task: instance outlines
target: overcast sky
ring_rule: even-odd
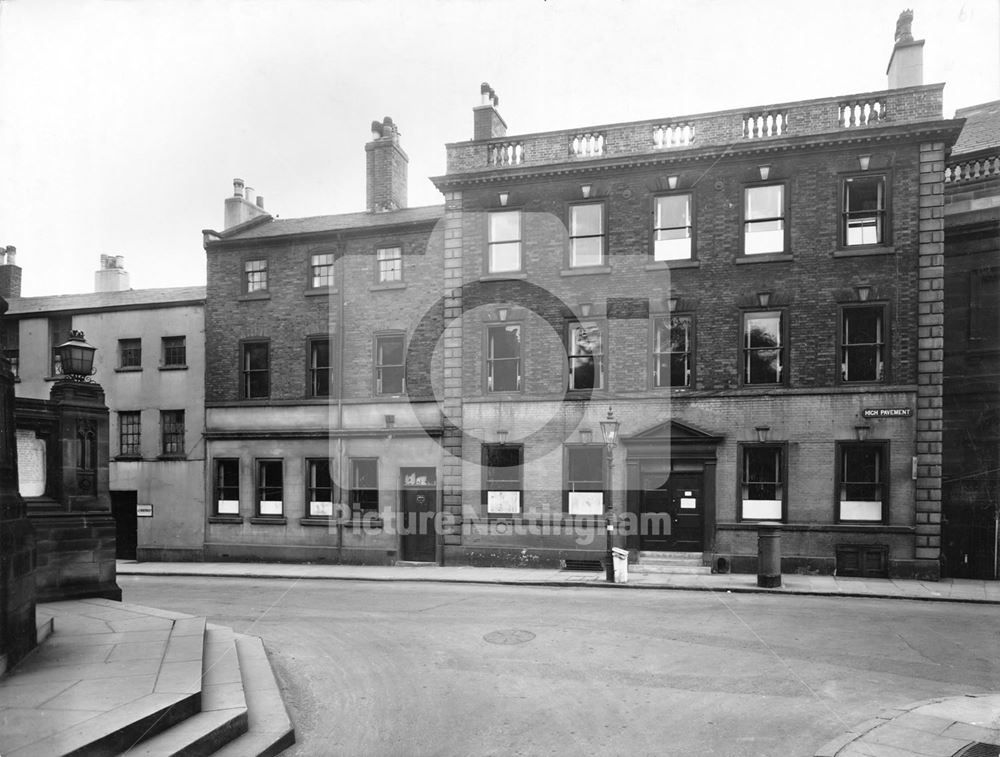
[[[496,2],[458,0],[0,0],[0,244],[17,246],[25,296],[92,291],[100,254],[124,255],[133,288],[204,284],[205,266],[200,230],[222,228],[223,204],[238,176],[263,196],[269,213],[296,217],[365,210],[364,144],[370,137],[370,122],[388,115],[397,123],[410,158],[409,205],[439,204],[442,198],[426,177],[444,173],[445,142],[469,139],[481,81],[492,84],[511,134],[685,114],[883,89],[897,16],[906,7],[914,8],[914,38],[925,39],[924,83],[945,82],[945,117],[964,106],[1000,99],[1000,0],[757,0],[511,0]]]

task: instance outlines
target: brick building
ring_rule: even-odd
[[[943,571],[951,577],[997,578],[998,508],[1000,501],[1000,100],[958,110],[956,116],[965,119],[964,128],[947,162],[945,192],[945,305],[947,316],[945,323],[944,406]]]
[[[95,347],[95,380],[102,386],[109,411],[108,486],[116,527],[119,558],[200,560],[204,535],[204,461],[202,440],[204,353],[204,286],[132,290],[121,256],[102,256],[93,293],[29,297],[20,297],[21,270],[13,247],[7,247],[0,261],[0,293],[10,304],[0,337],[15,373],[15,392],[18,402],[18,445],[28,448],[39,444],[46,431],[29,423],[31,401],[45,401],[62,372],[54,348],[68,339],[72,330],[83,330],[88,342]],[[55,471],[21,470],[20,485],[30,511],[45,511]]]
[[[447,173],[433,179],[446,198],[444,207],[405,208],[405,156],[392,120],[374,123],[368,151],[368,209],[365,213],[287,220],[273,219],[236,190],[223,232],[206,232],[208,275],[206,318],[206,453],[210,461],[206,556],[357,561],[432,560],[449,564],[548,565],[603,556],[606,512],[619,524],[615,538],[642,565],[669,551],[716,570],[754,571],[758,523],[780,521],[785,570],[937,577],[940,556],[944,159],[962,124],[942,119],[941,86],[922,84],[921,45],[902,18],[884,91],[511,137],[488,84],[473,112],[473,140],[447,145]],[[600,424],[610,416],[618,423],[618,446],[606,447]],[[432,517],[429,533],[401,514]]]

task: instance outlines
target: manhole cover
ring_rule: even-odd
[[[530,641],[535,638],[535,634],[525,630],[512,629],[508,630],[499,630],[488,633],[482,638],[489,643],[503,645],[510,645],[524,643]]]

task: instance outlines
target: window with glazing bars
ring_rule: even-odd
[[[884,354],[885,344],[883,310],[882,306],[844,308],[842,312],[841,372],[843,382],[872,382],[884,380]]]
[[[186,340],[184,336],[178,336],[176,337],[164,337],[162,340],[162,364],[165,366],[182,366],[186,365]]]
[[[328,517],[333,515],[333,487],[330,472],[330,461],[326,459],[312,459],[307,461],[307,512],[310,517]]]
[[[482,449],[483,481],[482,500],[488,515],[499,516],[519,514],[522,510],[523,470],[523,446],[518,444],[483,444]]]
[[[521,254],[521,213],[517,210],[489,212],[488,217],[488,273],[520,271],[522,267]]]
[[[245,342],[242,346],[242,396],[246,399],[268,398],[269,394],[269,342]]]
[[[311,263],[310,288],[317,288],[332,287],[334,284],[334,253],[320,253],[311,255]]]
[[[782,313],[777,312],[744,313],[743,350],[743,380],[745,384],[768,384],[781,383],[784,378],[784,348],[782,332]]]
[[[603,388],[603,336],[600,324],[593,322],[580,322],[570,324],[568,337],[569,389],[574,390]]]
[[[692,258],[692,235],[691,194],[679,194],[655,197],[653,261],[682,260]]]
[[[185,432],[184,423],[184,410],[165,410],[161,412],[162,455],[184,455],[184,436]]]
[[[512,392],[521,390],[521,325],[509,324],[487,327],[487,387],[489,392]]]
[[[240,484],[239,477],[239,459],[215,459],[215,493],[215,513],[219,515],[239,515],[239,488]]]
[[[402,334],[377,335],[375,348],[376,358],[376,394],[383,395],[392,395],[401,394],[404,389],[404,361],[405,357],[404,338]]]
[[[141,456],[141,415],[139,411],[120,411],[118,415],[119,423],[119,456],[136,457]]]
[[[847,178],[844,182],[843,234],[845,246],[859,245],[882,244],[884,237],[886,208],[885,197],[885,178],[880,176]]]
[[[309,366],[310,382],[310,397],[326,397],[331,395],[332,362],[331,355],[331,340],[327,338],[311,339],[309,343],[310,351],[310,362]]]
[[[783,516],[784,488],[782,462],[782,446],[769,445],[747,445],[742,448],[741,518],[748,520],[766,520],[781,521]]]
[[[378,271],[377,276],[378,282],[397,282],[402,280],[402,247],[395,247],[379,248],[376,253]]]
[[[250,293],[258,291],[266,291],[268,287],[268,267],[267,260],[261,259],[246,261],[244,266],[245,286],[245,292]]]
[[[654,368],[654,386],[658,388],[674,386],[679,387],[690,386],[693,353],[692,338],[692,319],[687,316],[667,316],[654,318]]]
[[[258,515],[265,516],[281,516],[283,512],[283,460],[257,460],[257,501]]]
[[[572,515],[600,515],[604,512],[605,470],[605,447],[598,445],[566,447],[566,468],[565,477],[564,506],[566,512]]]
[[[571,268],[603,265],[605,261],[604,252],[604,203],[590,203],[570,206],[570,255],[569,264]]]
[[[378,459],[355,458],[350,460],[351,472],[351,484],[350,499],[352,510],[355,514],[362,514],[373,511],[377,512],[379,507],[378,470]]]
[[[119,368],[137,368],[141,367],[141,339],[118,339],[119,361]]]
[[[744,254],[750,255],[755,254],[780,253],[785,251],[785,219],[784,184],[770,185],[746,188],[744,196]]]
[[[883,520],[885,499],[884,484],[884,445],[880,443],[843,443],[837,446],[840,455],[838,475],[838,519],[844,521],[868,521],[879,522]]]

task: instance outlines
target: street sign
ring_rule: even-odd
[[[153,504],[136,504],[136,513],[137,517],[153,517]]]
[[[912,408],[865,408],[862,412],[863,418],[884,418],[907,417],[911,417],[913,413]]]

